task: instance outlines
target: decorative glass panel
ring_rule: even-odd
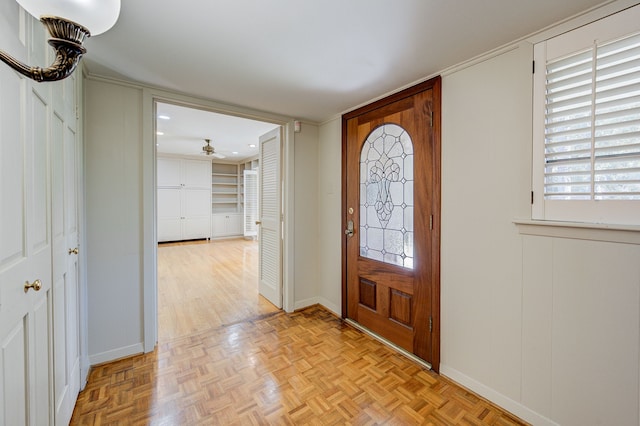
[[[371,132],[364,143],[361,153],[360,168],[360,254],[364,257],[412,269],[414,256],[413,249],[413,146],[410,136],[402,127],[394,124],[385,124]]]

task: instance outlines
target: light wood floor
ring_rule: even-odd
[[[277,308],[258,294],[258,242],[241,239],[202,241],[183,243],[159,244],[158,255],[158,282],[159,342],[255,317],[264,314],[276,312]]]
[[[156,351],[92,368],[87,386],[79,396],[71,425],[287,425],[298,424],[331,425],[420,424],[433,425],[520,425],[524,423],[450,381],[423,368],[350,326],[322,307],[316,306],[291,314],[279,311],[257,295],[255,242],[231,241],[164,246],[159,249],[160,288],[159,307],[161,314],[159,343]],[[232,253],[242,254],[244,261],[226,259]]]

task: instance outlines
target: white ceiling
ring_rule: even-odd
[[[176,105],[165,103],[157,103],[157,131],[163,133],[156,136],[158,153],[202,156],[204,158],[211,158],[204,156],[202,148],[205,144],[205,139],[209,139],[217,154],[224,155],[226,161],[238,161],[257,156],[258,152],[257,144],[260,136],[277,127],[275,124],[263,122]]]
[[[119,20],[110,31],[86,40],[87,53],[84,60],[90,73],[140,82],[211,100],[315,122],[324,121],[375,98],[527,35],[596,5],[603,0],[242,0],[183,0],[178,2],[150,0],[123,0]],[[199,137],[211,137],[215,144],[226,143],[222,134],[215,133]]]

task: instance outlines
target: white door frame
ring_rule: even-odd
[[[231,115],[280,125],[283,129],[283,146],[282,167],[284,184],[283,199],[284,229],[282,277],[283,309],[287,312],[292,312],[294,308],[293,289],[293,220],[294,133],[293,118],[208,101],[157,89],[143,89],[142,180],[143,213],[142,222],[143,251],[142,262],[144,341],[144,352],[153,352],[158,339],[157,278],[157,238],[156,203],[156,102],[164,102],[211,111],[217,113]]]

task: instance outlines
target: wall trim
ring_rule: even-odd
[[[557,238],[563,238],[629,244],[640,245],[640,226],[628,225],[613,225],[590,223],[549,221],[537,220],[514,220],[513,222],[518,228],[519,233],[523,235],[530,235]]]
[[[441,362],[440,367],[440,374],[445,377],[487,399],[501,408],[522,419],[532,424],[539,426],[559,426],[559,424],[554,422],[546,417],[528,408],[521,403],[514,400],[475,380],[461,372]]]
[[[89,358],[90,364],[93,366],[109,362],[112,362],[116,360],[144,353],[144,346],[142,342],[128,346],[122,347],[96,354],[91,355]]]

